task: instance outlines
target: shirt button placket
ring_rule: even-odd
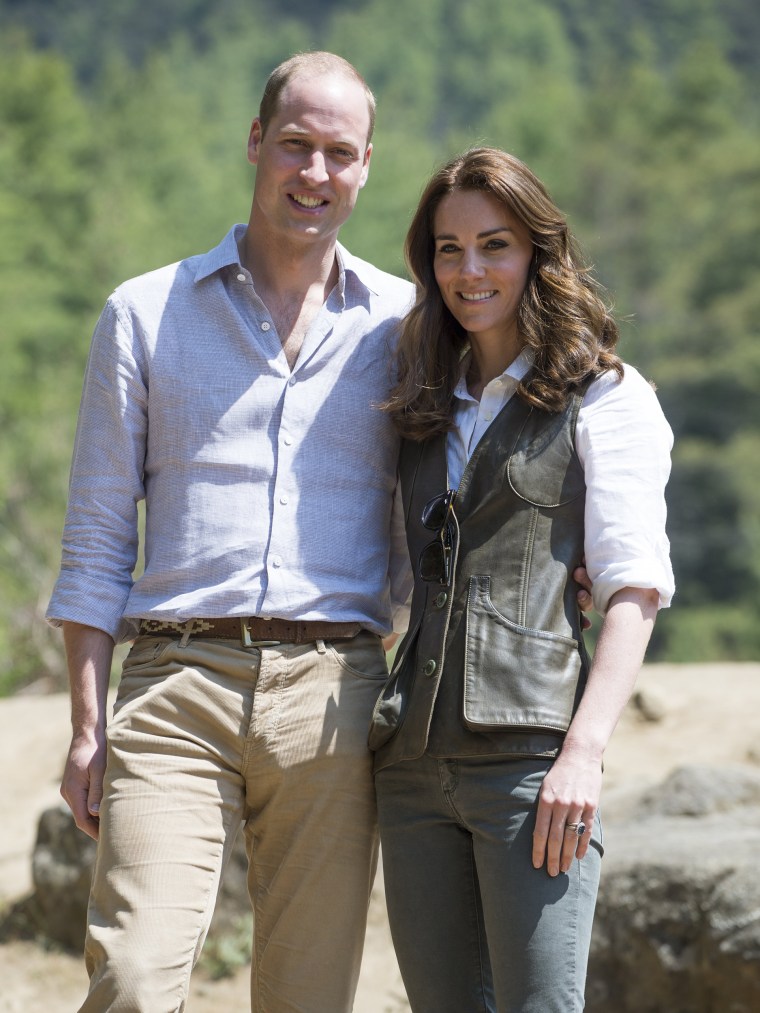
[[[274,476],[274,507],[272,518],[270,553],[268,557],[268,566],[273,570],[284,574],[283,569],[286,565],[286,558],[279,549],[292,541],[291,492],[288,486],[288,481],[292,467],[292,449],[296,439],[288,429],[289,423],[287,390],[295,383],[295,377],[291,375],[286,383],[282,418],[280,424],[280,437],[279,441],[282,458],[277,465]],[[264,321],[260,325],[263,332],[271,329],[271,323]],[[274,584],[279,584],[286,577],[278,575]]]

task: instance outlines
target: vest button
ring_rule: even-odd
[[[435,659],[429,659],[423,667],[423,674],[429,677],[433,675],[437,667]]]
[[[434,600],[434,605],[438,608],[442,608],[446,604],[447,600],[447,594],[444,592],[440,592]]]

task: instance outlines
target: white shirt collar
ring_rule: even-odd
[[[514,388],[523,378],[533,365],[535,356],[532,349],[525,347],[500,376],[490,381],[487,387],[500,381],[504,383],[508,382]],[[466,376],[471,360],[471,352],[467,352],[461,361],[460,377],[453,394],[461,400],[475,402],[476,400],[467,390]]]

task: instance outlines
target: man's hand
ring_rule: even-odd
[[[592,584],[584,564],[574,569],[573,578],[577,583],[581,585],[581,589],[577,593],[577,599],[580,610],[584,613],[590,611],[593,607],[593,602],[591,594]],[[582,615],[582,630],[590,629],[591,622],[588,616]]]
[[[65,767],[60,791],[62,796],[71,809],[77,827],[97,841],[99,830],[99,808],[102,795],[103,780],[105,768],[105,737],[99,735],[98,739],[79,736],[72,739]]]
[[[399,634],[394,632],[390,634],[382,640],[382,644],[385,651],[387,654],[395,646],[399,638]]]

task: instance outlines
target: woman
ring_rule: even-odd
[[[616,356],[617,328],[579,256],[564,219],[542,185],[523,163],[502,151],[481,147],[444,165],[427,186],[407,236],[406,253],[419,295],[400,337],[398,382],[386,406],[404,439],[400,467],[409,549],[416,576],[410,627],[374,716],[369,743],[376,752],[376,778],[389,917],[402,973],[414,1013],[565,1013],[582,1009],[585,974],[602,851],[599,805],[604,749],[635,682],[658,608],[668,604],[673,590],[663,500],[672,436],[650,385]],[[597,610],[605,616],[592,664],[584,650],[573,572],[585,555]]]

